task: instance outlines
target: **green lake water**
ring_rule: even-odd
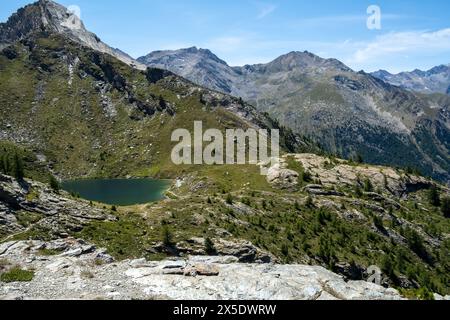
[[[164,198],[164,194],[170,185],[170,181],[166,180],[144,179],[89,179],[85,180],[76,180],[63,182],[62,187],[64,190],[78,194],[84,199],[103,203],[111,205],[124,206],[143,204],[160,200]]]

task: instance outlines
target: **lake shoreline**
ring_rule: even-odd
[[[170,189],[173,182],[172,180],[166,179],[138,178],[133,178],[127,179],[123,178],[113,179],[101,179],[91,178],[89,179],[82,179],[68,180],[61,183],[62,189],[72,194],[75,194],[81,198],[87,200],[114,206],[128,206],[146,204],[166,199],[165,193]]]

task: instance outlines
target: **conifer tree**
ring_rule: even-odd
[[[23,161],[22,159],[17,152],[16,152],[14,156],[14,176],[16,179],[20,181],[24,179],[24,170]]]
[[[446,197],[442,199],[441,211],[446,218],[450,218],[450,198],[448,197]]]
[[[440,197],[439,192],[436,186],[433,186],[429,191],[428,198],[429,196],[429,201],[432,206],[439,207],[440,205]]]

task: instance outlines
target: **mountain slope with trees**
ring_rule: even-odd
[[[282,56],[267,64],[249,65],[242,67],[231,67],[207,50],[191,48],[172,51],[159,51],[137,59],[142,63],[152,66],[162,67],[185,77],[198,84],[240,97],[279,120],[281,124],[309,136],[320,144],[326,150],[346,158],[356,158],[359,153],[369,163],[415,168],[425,174],[445,182],[450,180],[450,110],[450,99],[447,95],[439,94],[427,95],[413,92],[391,85],[363,72],[355,72],[336,59],[323,59],[309,52],[292,52]]]

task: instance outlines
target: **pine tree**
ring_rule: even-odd
[[[356,184],[355,187],[355,191],[354,189],[355,195],[357,198],[361,198],[363,195],[363,193],[360,186],[358,185],[360,184]]]
[[[360,164],[364,162],[364,160],[361,154],[358,153],[356,157],[356,162]]]
[[[265,210],[267,210],[267,203],[264,199],[262,202],[262,208]]]
[[[373,219],[374,224],[377,229],[381,231],[384,231],[385,230],[384,226],[383,219],[378,216],[374,216]]]
[[[209,237],[205,239],[205,244],[204,242],[205,248],[205,252],[210,255],[212,255],[216,254],[216,250],[213,242]]]
[[[7,174],[8,172],[7,173],[6,162],[6,153],[2,153],[0,159],[0,169],[3,174]]]
[[[441,210],[441,211],[446,218],[450,218],[450,198],[448,197],[446,197],[442,199]]]
[[[381,265],[381,268],[384,273],[390,278],[392,279],[394,277],[395,273],[394,259],[393,258],[391,255],[384,255]]]
[[[429,201],[432,206],[439,207],[440,205],[440,197],[439,192],[436,186],[434,186],[429,190],[428,199],[429,197]]]
[[[283,243],[281,249],[282,254],[287,257],[289,254],[289,248],[287,244],[285,243]]]
[[[5,151],[2,155],[1,159],[0,160],[1,161],[0,165],[3,173],[7,175],[11,175],[11,171],[10,156],[7,152],[8,151],[4,150]]]
[[[173,236],[168,226],[166,225],[164,225],[162,231],[162,238],[163,244],[167,246],[171,246],[173,243]]]
[[[11,175],[12,173],[12,167],[11,158],[9,154],[7,153],[5,156],[5,170],[8,175]]]
[[[162,98],[164,97],[160,95],[158,98],[159,100],[159,107],[163,110],[167,108],[167,104],[164,98]]]
[[[314,202],[311,196],[308,196],[305,203],[305,206],[309,208],[314,207]]]
[[[228,193],[226,198],[226,202],[227,204],[232,205],[233,203],[233,198],[231,194],[229,193]]]
[[[364,183],[364,191],[367,192],[373,192],[373,186],[371,180],[367,178]]]
[[[51,174],[49,182],[50,186],[53,190],[53,191],[58,192],[60,189],[60,184],[56,178],[52,175]]]
[[[19,153],[15,153],[14,158],[14,177],[18,180],[20,181],[24,179],[24,168],[22,158],[17,154]]]

